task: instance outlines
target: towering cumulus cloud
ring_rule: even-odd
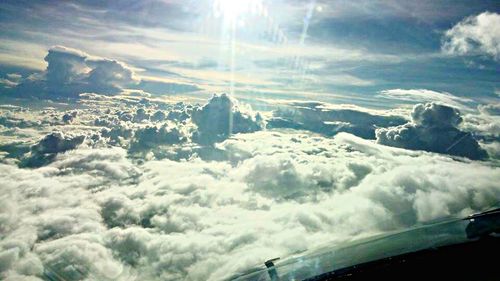
[[[250,109],[238,104],[237,101],[224,94],[220,95],[215,95],[210,99],[208,103],[201,107],[196,108],[192,113],[192,120],[198,127],[198,133],[193,137],[195,141],[207,144],[223,140],[233,133],[245,133],[257,131],[261,129],[261,118],[259,114],[253,113]]]
[[[471,159],[485,159],[487,155],[470,133],[461,131],[457,127],[462,121],[459,111],[455,108],[435,103],[428,103],[426,104],[417,104],[413,109],[411,114],[412,122],[399,126],[388,128],[381,128],[376,131],[377,142],[386,145],[417,150],[423,150],[460,156],[467,157]]]
[[[45,60],[48,64],[46,70],[42,73],[24,80],[14,89],[14,93],[19,96],[46,98],[44,97],[57,98],[78,97],[80,93],[89,92],[94,92],[104,94],[115,94],[121,92],[123,87],[135,84],[137,82],[131,69],[123,63],[111,59],[93,57],[81,51],[61,46],[55,46],[49,50]]]

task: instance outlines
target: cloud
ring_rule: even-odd
[[[481,141],[481,145],[488,153],[491,159],[500,159],[500,123],[499,104],[487,104],[485,105],[479,105],[478,110],[479,114],[472,113],[466,114],[463,118],[464,120],[460,127],[464,130],[473,133],[475,137]]]
[[[407,121],[398,115],[383,112],[371,111],[365,108],[349,106],[335,106],[330,104],[318,102],[291,102],[279,108],[273,112],[273,118],[267,120],[267,128],[283,128],[304,129],[323,134],[328,136],[332,136],[340,132],[347,132],[364,138],[375,139],[375,129],[378,127],[385,127],[403,124]]]
[[[458,126],[462,121],[459,111],[452,107],[447,106],[435,103],[428,103],[426,104],[419,104],[414,107],[411,116],[413,123],[419,126],[427,127],[440,128],[444,129]]]
[[[76,235],[60,239],[51,241],[44,244],[37,248],[37,252],[43,261],[48,276],[52,276],[66,280],[85,280],[86,278],[104,280],[113,280],[119,277],[123,270],[122,264],[112,258],[112,252],[101,244],[96,238],[88,235]]]
[[[194,139],[198,142],[206,144],[217,142],[226,139],[232,134],[253,132],[262,129],[260,115],[252,112],[250,108],[247,108],[225,94],[220,95],[214,95],[204,106],[194,109],[191,116],[193,123],[197,125],[198,131]]]
[[[47,135],[36,144],[31,147],[30,155],[23,159],[21,165],[25,167],[39,167],[48,163],[53,160],[58,153],[62,153],[76,148],[78,145],[82,144],[85,139],[85,135],[74,136],[65,134],[59,131],[57,131]]]
[[[382,144],[409,149],[429,151],[467,157],[474,160],[487,158],[487,154],[480,146],[470,133],[461,131],[456,127],[463,121],[459,111],[455,108],[435,103],[416,104],[411,114],[412,122],[399,126],[388,128],[381,128],[376,131],[377,142]]]
[[[492,206],[500,195],[498,169],[493,162],[457,159],[447,155],[389,147],[342,132],[329,136],[287,129],[252,130],[257,124],[262,126],[256,113],[228,96],[218,95],[204,105],[165,102],[136,96],[117,96],[87,95],[77,102],[84,103],[71,123],[61,123],[61,117],[68,113],[68,104],[45,102],[51,108],[0,106],[2,116],[8,117],[14,127],[0,131],[1,143],[21,140],[36,147],[26,157],[37,151],[42,155],[51,155],[51,159],[38,167],[23,168],[14,162],[3,162],[0,166],[3,193],[0,197],[0,279],[43,279],[58,274],[69,280],[97,279],[102,280],[225,280],[270,258],[285,257],[332,243],[405,228],[448,216],[463,216]],[[320,118],[338,118],[358,124],[392,124],[391,112],[310,102],[293,104],[299,110],[325,112]],[[433,126],[443,131],[462,126],[466,119],[454,109],[423,105],[414,111],[412,124],[428,129]],[[213,122],[225,122],[229,111],[242,114],[237,132],[207,145],[192,142],[191,134],[228,134],[229,130],[221,130],[208,122],[198,122],[199,126],[191,120],[193,111]],[[86,139],[80,144],[73,139],[82,136]],[[153,118],[156,112],[163,118]],[[17,128],[15,124],[23,124],[24,128]]]
[[[81,51],[61,46],[56,46],[49,49],[48,53],[44,60],[48,63],[46,71],[46,78],[49,83],[59,84],[64,85],[79,80],[81,75],[88,71],[85,61],[88,55]]]
[[[442,48],[445,53],[456,55],[486,55],[491,57],[496,60],[500,60],[500,14],[488,12],[484,12],[478,15],[468,17],[455,25],[445,33]]]
[[[50,48],[44,59],[48,64],[45,70],[25,78],[10,74],[0,82],[8,92],[19,97],[56,98],[77,98],[83,93],[95,93],[109,95],[114,95],[124,92],[130,92],[134,90],[145,95],[153,94],[157,95],[172,94],[200,91],[199,87],[186,83],[178,83],[169,80],[165,81],[161,79],[153,77],[138,78],[132,68],[123,62],[111,59],[92,56],[80,50],[61,46],[55,46]]]
[[[88,74],[86,80],[90,88],[88,92],[107,93],[111,94],[119,92],[125,87],[134,83],[136,79],[132,70],[123,63],[115,60],[105,59],[87,59],[87,64],[92,70]]]
[[[464,108],[466,104],[472,102],[470,98],[459,97],[446,92],[440,92],[424,89],[392,89],[379,92],[379,96],[392,99],[414,103],[418,103],[437,102],[445,104],[459,108]]]
[[[133,122],[140,122],[151,119],[150,118],[150,115],[147,113],[146,112],[144,108],[140,108],[136,110],[136,114],[135,115],[132,119]]]
[[[6,88],[10,88],[8,89],[16,87],[18,84],[17,82],[9,80],[10,79],[1,78],[0,80],[0,84],[1,84]]]
[[[139,151],[141,150],[157,148],[161,145],[166,145],[179,144],[186,141],[187,139],[178,128],[171,126],[165,125],[160,127],[154,126],[148,126],[142,129],[136,131],[130,147],[131,151]]]
[[[494,104],[479,105],[478,108],[479,111],[484,114],[492,116],[500,116],[500,103],[492,103]]]
[[[103,280],[128,280],[136,278],[152,280],[224,280],[269,258],[279,256],[283,257],[328,243],[406,227],[437,218],[465,214],[488,207],[500,196],[500,189],[494,183],[499,180],[496,169],[480,162],[455,161],[445,156],[382,146],[344,133],[328,138],[302,133],[275,130],[236,135],[218,145],[232,161],[207,162],[197,158],[184,161],[158,160],[135,163],[122,148],[93,149],[82,147],[57,156],[52,163],[42,168],[28,170],[9,165],[0,165],[0,174],[4,180],[0,209],[3,236],[0,245],[4,259],[2,277],[23,276],[42,277],[42,273],[62,276],[68,280],[96,279]]]
[[[78,113],[78,111],[71,111],[73,112],[68,112],[63,115],[62,120],[62,121],[66,123],[70,123],[77,117]]]
[[[93,57],[79,50],[60,46],[55,46],[50,48],[44,60],[48,63],[45,71],[36,75],[33,75],[24,80],[20,80],[19,84],[13,89],[16,96],[46,98],[77,98],[81,93],[92,92],[111,95],[121,92],[123,88],[138,83],[133,72],[128,66],[121,62],[104,58]]]

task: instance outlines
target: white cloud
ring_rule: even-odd
[[[464,215],[490,207],[500,195],[498,167],[483,161],[455,160],[446,155],[388,147],[341,132],[330,138],[304,131],[284,130],[261,130],[247,133],[244,128],[256,121],[255,113],[240,104],[231,110],[249,118],[240,124],[243,133],[227,135],[221,142],[205,146],[189,142],[172,145],[161,136],[170,128],[181,130],[185,125],[194,131],[200,129],[187,118],[182,121],[134,119],[142,107],[141,116],[161,111],[167,116],[175,109],[175,116],[189,114],[194,108],[186,104],[167,104],[118,97],[97,99],[84,99],[85,108],[78,109],[78,116],[70,124],[59,122],[65,110],[52,109],[26,111],[16,107],[1,107],[2,112],[10,112],[9,120],[53,120],[40,127],[37,123],[24,124],[38,133],[25,136],[35,143],[55,129],[63,132],[60,138],[40,146],[42,151],[55,154],[50,162],[39,168],[24,169],[12,164],[0,164],[2,191],[0,198],[0,280],[41,278],[51,270],[67,279],[129,280],[134,279],[157,280],[222,280],[274,257],[284,257],[329,243],[409,227],[422,222],[448,216]],[[425,107],[414,112],[414,121],[421,126],[453,127],[460,121],[457,112]],[[141,134],[147,135],[144,140],[171,150],[171,157],[136,157],[130,153],[128,142],[142,140]],[[227,110],[220,116],[203,113],[217,121],[226,117],[231,104],[224,100],[209,108],[208,113]],[[85,142],[70,149],[60,149],[75,136],[86,136]],[[376,111],[368,116],[355,112],[351,118],[373,122]],[[217,131],[209,124],[203,124],[205,132]],[[114,143],[111,138],[123,139],[123,143]]]
[[[500,60],[500,14],[488,12],[484,12],[478,15],[469,17],[456,24],[453,28],[447,30],[444,36],[444,41],[442,47],[443,51],[449,54],[460,55],[487,55],[492,57],[496,60]]]
[[[18,83],[14,81],[12,81],[8,79],[1,78],[0,80],[0,84],[1,84],[6,88],[12,88],[18,85]]]
[[[490,206],[500,194],[500,190],[494,183],[499,180],[496,168],[477,162],[459,162],[443,156],[386,147],[346,134],[339,134],[333,139],[301,133],[273,131],[263,131],[234,136],[217,146],[229,156],[230,162],[207,162],[197,159],[180,162],[168,160],[148,161],[143,165],[137,165],[125,157],[126,151],[122,149],[78,149],[61,155],[46,167],[29,171],[6,165],[0,165],[0,172],[6,184],[3,201],[15,202],[15,207],[1,211],[5,236],[2,241],[6,259],[4,277],[16,274],[38,275],[40,270],[30,273],[19,269],[29,260],[38,261],[45,270],[52,270],[70,280],[93,277],[102,280],[120,280],[136,276],[141,279],[168,280],[187,278],[194,280],[220,280],[272,257],[285,256],[332,241],[341,241],[355,235],[365,236],[382,231],[391,230],[450,215],[461,215]],[[471,170],[477,177],[470,177]]]
[[[487,151],[491,158],[496,159],[500,159],[500,116],[499,112],[500,106],[497,104],[489,104],[485,105],[479,105],[478,108],[479,114],[470,113],[463,116],[464,120],[460,127],[464,130],[473,133],[481,142],[482,147]]]
[[[53,275],[64,280],[83,280],[87,279],[102,280],[118,280],[123,270],[123,266],[120,262],[113,259],[111,250],[102,245],[101,237],[93,235],[83,234],[81,235],[75,235],[47,242],[37,247],[35,251],[43,262],[48,275]]]
[[[413,103],[419,103],[436,102],[456,107],[462,109],[466,108],[466,104],[472,102],[472,100],[467,98],[455,96],[455,95],[445,92],[439,92],[426,89],[392,89],[388,90],[384,90],[379,93],[379,96],[392,99]]]

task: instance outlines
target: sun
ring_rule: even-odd
[[[259,5],[260,1],[256,0],[214,0],[213,5],[215,15],[220,15],[226,19],[235,20],[244,15],[249,14]]]

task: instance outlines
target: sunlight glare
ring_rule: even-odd
[[[243,15],[250,14],[257,9],[261,8],[261,2],[258,0],[214,0],[214,12],[216,15],[220,15],[227,19],[231,20],[235,20]]]

